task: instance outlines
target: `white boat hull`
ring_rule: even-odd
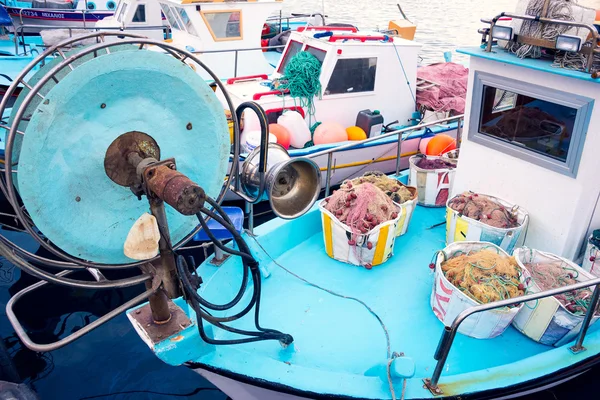
[[[263,388],[234,380],[200,368],[196,368],[195,371],[214,385],[231,399],[236,400],[309,400],[309,397],[300,397]],[[552,388],[571,380],[589,371],[585,371],[563,379],[559,380],[550,384],[542,386],[505,396],[500,396],[493,399],[495,400],[509,400],[536,393]]]
[[[19,27],[24,26],[23,31],[26,34],[38,33],[43,29],[50,27],[67,27],[76,29],[93,28],[96,22],[114,14],[114,11],[104,10],[106,11],[92,11],[84,12],[80,10],[32,9],[34,8],[6,7],[7,12],[11,17],[18,34],[21,32]],[[28,27],[32,25],[43,26],[45,28]]]

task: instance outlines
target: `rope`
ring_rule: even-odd
[[[391,342],[388,330],[381,318],[376,312],[363,301],[355,297],[343,295],[318,285],[309,281],[293,272],[282,265],[271,256],[257,239],[254,235],[249,235],[273,263],[280,268],[292,276],[305,283],[313,287],[328,293],[334,296],[355,301],[362,305],[370,314],[374,316],[380,325],[385,335],[387,351],[387,374],[388,382],[392,398],[392,400],[397,400],[396,394],[393,385],[391,374],[391,365],[395,358],[397,358],[403,355],[402,353],[391,352]],[[404,379],[401,395],[401,400],[404,399],[406,387],[406,379]]]
[[[306,109],[309,116],[309,125],[311,125],[315,114],[314,97],[319,96],[321,99],[321,85],[320,81],[321,63],[316,57],[307,51],[303,51],[298,53],[291,58],[287,65],[283,76],[275,82],[276,89],[281,90],[289,90],[290,94],[293,99],[298,98],[301,106]]]
[[[413,100],[415,104],[415,110],[417,106],[417,101],[415,95],[412,90],[411,85],[404,67],[400,56],[398,50],[394,41],[392,39],[392,44],[394,48],[399,62],[410,93]]]

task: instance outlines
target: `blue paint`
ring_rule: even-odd
[[[147,201],[138,201],[128,188],[119,186],[110,180],[104,171],[104,158],[107,147],[121,134],[135,130],[145,132],[155,139],[161,150],[161,158],[175,157],[179,170],[201,185],[209,196],[218,197],[225,176],[230,144],[226,120],[219,101],[207,84],[186,65],[167,55],[150,51],[125,51],[101,56],[84,63],[66,76],[60,84],[51,89],[32,117],[24,136],[19,163],[19,181],[20,193],[37,227],[56,244],[73,256],[105,263],[123,263],[132,261],[123,255],[123,245],[129,230],[136,219],[150,208]],[[167,214],[173,241],[178,242],[198,225],[195,217],[186,217],[167,206]],[[197,168],[197,160],[202,160],[204,168]]]
[[[5,8],[0,3],[0,26],[12,26],[12,21]]]
[[[325,253],[319,212],[315,208],[301,218],[290,221],[273,220],[256,228],[255,233],[268,255],[261,249],[253,238],[245,236],[253,253],[270,274],[264,281],[261,305],[261,325],[291,333],[295,340],[293,349],[284,350],[274,342],[215,347],[214,351],[190,360],[213,368],[287,386],[302,391],[374,399],[390,398],[385,371],[386,349],[383,331],[373,316],[357,302],[337,297],[308,285],[290,275],[270,260],[272,256],[281,265],[311,282],[344,295],[357,297],[367,303],[382,319],[390,334],[392,351],[403,352],[415,362],[414,377],[408,380],[406,398],[432,398],[431,394],[422,387],[422,379],[431,376],[435,363],[433,356],[443,328],[428,305],[434,279],[428,265],[433,254],[444,247],[445,227],[427,228],[445,220],[445,209],[417,207],[407,234],[396,240],[394,255],[388,262],[371,270],[352,266],[330,259]],[[600,331],[592,325],[586,339],[587,352],[573,356],[566,347],[554,348],[536,343],[511,327],[499,337],[489,340],[478,340],[458,334],[440,381],[446,385],[445,394],[457,395],[504,387],[551,374],[576,362],[596,356],[600,350]],[[239,259],[231,258],[219,268],[203,263],[198,273],[206,278],[200,293],[211,302],[224,302],[230,300],[237,290],[241,275]],[[186,339],[167,349],[162,349],[157,356],[169,363],[177,364],[193,349]],[[398,375],[410,375],[410,361],[404,360],[398,366]],[[245,318],[232,324],[239,328],[252,328],[252,318]],[[215,329],[214,336],[220,339],[231,339],[235,335]],[[394,385],[398,394],[403,381],[395,378]]]
[[[600,79],[593,79],[590,73],[577,71],[563,68],[552,67],[552,62],[547,60],[526,58],[522,59],[513,54],[508,52],[503,49],[496,47],[494,47],[491,53],[479,47],[470,47],[466,48],[458,49],[457,52],[480,58],[486,59],[539,71],[546,72],[554,74],[578,79],[594,83],[600,83]]]

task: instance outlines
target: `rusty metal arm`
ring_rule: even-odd
[[[28,349],[39,352],[46,352],[58,349],[72,342],[114,318],[123,312],[141,303],[156,292],[157,288],[153,287],[113,310],[87,325],[76,332],[58,341],[47,344],[41,344],[33,342],[28,335],[18,319],[14,311],[14,305],[25,295],[42,287],[49,283],[46,281],[40,281],[16,293],[8,302],[6,306],[6,314],[18,337]],[[58,277],[64,276],[74,271],[62,271],[55,275]],[[97,280],[102,280],[102,276],[92,273]]]
[[[449,353],[459,327],[465,319],[474,314],[495,309],[539,299],[545,298],[567,292],[592,286],[595,286],[593,294],[587,309],[585,317],[575,345],[569,348],[574,353],[585,350],[582,346],[583,341],[595,310],[596,310],[600,296],[600,278],[595,278],[590,280],[567,286],[541,292],[490,303],[478,305],[467,309],[460,313],[454,320],[450,327],[445,326],[444,330],[434,356],[437,363],[432,377],[424,380],[426,387],[435,395],[443,394],[438,384],[443,368],[446,363]]]

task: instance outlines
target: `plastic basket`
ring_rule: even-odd
[[[513,326],[518,330],[535,341],[547,345],[560,346],[573,340],[579,332],[584,316],[577,316],[569,311],[554,297],[548,297],[526,303],[514,319]],[[523,264],[535,262],[551,262],[560,261],[577,272],[576,280],[580,282],[595,278],[572,262],[559,256],[525,247],[515,249],[514,256],[523,271],[525,279],[531,276]],[[530,281],[527,287],[529,293],[538,293],[542,290],[534,281]],[[597,320],[599,316],[594,316],[591,321],[591,325]]]
[[[416,187],[418,191],[418,204],[423,206],[434,207],[441,207],[445,206],[452,188],[454,180],[455,169],[451,168],[435,169],[432,170],[419,168],[416,163],[425,156],[420,155],[416,155],[409,158],[409,184]],[[439,157],[429,157],[432,158],[441,158]]]
[[[435,279],[430,299],[432,310],[439,320],[446,326],[451,326],[458,315],[471,307],[479,305],[476,301],[464,294],[446,278],[442,270],[441,265],[448,256],[458,251],[466,253],[491,247],[506,257],[510,257],[506,252],[494,244],[485,242],[458,242],[449,245],[436,256]],[[523,305],[512,308],[500,308],[473,314],[463,321],[458,330],[462,334],[479,339],[493,338],[503,333],[513,320]]]
[[[337,260],[354,265],[359,266],[369,264],[372,266],[380,265],[389,259],[393,254],[393,248],[398,232],[399,221],[404,217],[404,224],[408,225],[410,217],[407,218],[408,212],[404,212],[402,207],[396,203],[394,203],[399,209],[397,218],[380,224],[370,231],[363,234],[353,234],[349,227],[342,223],[330,212],[325,207],[326,201],[324,200],[319,203],[319,208],[321,212],[325,249],[328,256]],[[349,240],[355,240],[355,245],[349,244]],[[368,243],[371,242],[370,250]]]
[[[529,217],[527,211],[520,207],[516,208],[518,226],[514,228],[499,228],[487,225],[481,222],[460,214],[449,206],[450,201],[457,196],[447,201],[446,230],[446,244],[463,241],[481,241],[493,243],[509,253],[512,253],[522,232],[528,224]],[[483,195],[508,209],[512,209],[516,206],[494,196]]]

